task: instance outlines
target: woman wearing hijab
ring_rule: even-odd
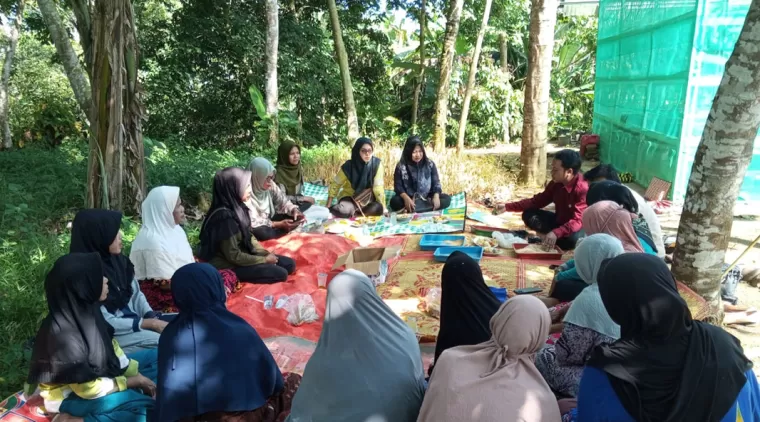
[[[275,181],[282,191],[286,193],[290,202],[297,205],[308,221],[317,220],[325,220],[330,218],[330,211],[325,207],[315,205],[315,198],[301,195],[304,182],[304,175],[301,157],[301,149],[294,141],[284,140],[278,148],[278,153],[276,165]]]
[[[288,422],[355,422],[359,421],[410,422],[416,420],[424,396],[424,376],[419,347],[415,334],[378,296],[372,283],[366,275],[355,270],[347,270],[335,277],[329,284],[323,329],[314,353],[306,366],[302,382],[296,394]]]
[[[97,252],[101,258],[104,274],[108,281],[109,290],[107,299],[102,303],[101,310],[106,320],[114,329],[115,337],[126,353],[130,353],[157,347],[159,335],[167,323],[158,318],[162,315],[154,312],[140,288],[132,262],[122,254],[122,235],[120,229],[122,216],[120,212],[97,209],[89,209],[78,212],[73,221],[70,248],[70,253],[88,253]]]
[[[759,421],[760,390],[751,363],[744,354],[739,341],[719,327],[693,320],[687,305],[678,292],[675,280],[665,263],[656,256],[641,254],[624,254],[604,262],[598,276],[599,291],[604,305],[612,320],[620,326],[621,338],[613,343],[596,348],[583,373],[578,394],[577,417],[582,421],[650,422],[699,421],[714,422]]]
[[[329,187],[327,204],[332,214],[340,218],[350,218],[356,215],[378,216],[383,215],[385,204],[384,178],[383,174],[384,170],[380,159],[373,156],[374,150],[374,144],[369,138],[361,137],[355,143],[352,149],[351,159],[345,162]],[[337,204],[332,205],[333,198],[339,198]]]
[[[598,271],[603,261],[624,253],[622,242],[606,234],[594,234],[584,239],[575,250],[575,260],[578,273],[588,286],[576,297],[564,318],[564,326],[557,342],[542,349],[537,355],[535,364],[553,391],[564,397],[576,397],[582,371],[594,348],[599,345],[611,343],[620,337],[620,328],[609,316],[603,305],[596,280]]]
[[[664,257],[664,247],[661,237],[661,230],[657,216],[647,203],[646,208],[641,208],[631,189],[621,184],[610,181],[603,181],[592,184],[587,195],[587,204],[589,207],[600,201],[607,200],[615,202],[631,213],[637,216],[633,221],[634,229],[638,237],[652,250],[660,257]],[[652,233],[657,232],[660,238],[659,244]],[[643,213],[648,209],[647,214]]]
[[[246,203],[250,216],[252,233],[257,240],[262,241],[279,238],[296,228],[302,223],[304,218],[297,206],[289,201],[287,196],[274,181],[275,169],[268,160],[262,157],[257,157],[250,162],[247,169],[251,174],[251,183],[252,193]]]
[[[476,345],[460,346],[446,350],[440,357],[431,378],[419,417],[417,422],[453,422],[468,421],[491,422],[556,422],[561,419],[555,396],[533,363],[533,358],[545,342],[548,335],[551,322],[548,310],[536,297],[526,295],[509,298],[490,320],[492,336],[488,341]]]
[[[394,176],[394,188],[396,195],[390,200],[390,208],[395,211],[404,210],[408,212],[424,212],[446,208],[450,205],[451,199],[449,195],[442,193],[442,188],[437,168],[434,162],[428,158],[421,140],[418,136],[410,136],[405,143],[401,158],[395,169]]]
[[[284,380],[272,355],[253,327],[238,316],[228,311],[225,304],[226,298],[219,273],[210,265],[193,263],[180,268],[174,275],[171,286],[180,313],[167,327],[161,337],[158,352],[158,386],[156,398],[157,421],[219,421],[274,422],[282,412],[289,410],[291,401],[301,379],[300,375],[292,374]]]
[[[227,269],[233,270],[241,281],[260,284],[268,284],[284,281],[295,271],[295,261],[289,257],[272,254],[261,246],[251,233],[251,222],[248,207],[244,204],[251,198],[251,172],[234,167],[229,167],[217,172],[214,178],[211,207],[202,225],[200,235],[200,249],[199,258],[220,270]]]
[[[434,359],[437,360],[445,350],[456,346],[471,345],[481,343],[491,338],[490,320],[500,307],[501,303],[485,283],[480,267],[477,262],[462,252],[456,251],[448,257],[441,274],[441,295],[440,326],[435,349]],[[430,366],[428,373],[432,373],[434,365]]]
[[[134,266],[136,279],[140,281],[140,288],[152,308],[165,312],[172,312],[174,308],[170,287],[170,280],[175,271],[184,265],[194,262],[193,252],[181,224],[185,222],[184,209],[181,204],[179,187],[169,186],[159,186],[151,190],[142,204],[142,225],[131,247],[130,260]]]
[[[622,243],[625,252],[656,254],[646,241],[638,236],[633,225],[636,215],[617,203],[609,200],[603,200],[587,208],[583,215],[583,229],[588,236],[599,233],[604,233],[616,238]],[[549,294],[549,298],[542,299],[550,308],[562,302],[571,301],[589,285],[579,276],[576,266],[575,260],[571,259],[559,267]]]
[[[156,351],[152,350],[127,357],[113,337],[114,329],[105,321],[99,304],[107,298],[110,284],[104,276],[104,268],[98,253],[72,253],[58,259],[45,279],[45,292],[49,310],[39,329],[35,340],[28,377],[28,384],[39,386],[40,395],[44,402],[44,411],[49,415],[60,414],[59,419],[84,418],[88,421],[108,421],[145,422],[147,411],[153,407],[152,396],[156,387],[149,377],[155,378]]]

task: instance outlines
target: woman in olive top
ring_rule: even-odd
[[[268,284],[283,281],[295,271],[295,261],[289,257],[274,255],[264,248],[252,237],[250,215],[244,203],[251,197],[251,172],[234,167],[230,167],[217,172],[214,179],[212,204],[202,226],[200,236],[200,258],[218,269],[233,269],[240,281],[263,284]]]
[[[327,205],[331,206],[333,198],[339,198],[338,203],[330,208],[331,213],[340,218],[349,218],[359,214],[370,216],[379,216],[383,214],[385,205],[385,196],[383,174],[384,170],[380,159],[373,156],[374,146],[369,138],[363,137],[358,139],[352,149],[351,159],[345,162],[329,187]]]

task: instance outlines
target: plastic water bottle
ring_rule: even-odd
[[[390,224],[393,225],[397,224],[397,213],[392,211],[390,219]]]

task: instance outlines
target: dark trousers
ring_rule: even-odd
[[[268,226],[258,226],[260,227],[253,228],[252,231],[253,236],[259,241],[263,241],[280,238],[281,237],[288,233],[288,231]],[[292,215],[280,214],[275,214],[271,219],[271,221],[282,221],[288,219],[293,219]]]
[[[522,215],[523,221],[527,227],[541,234],[546,234],[560,226],[556,221],[556,214],[550,211],[539,209],[530,209],[524,211]],[[569,236],[557,239],[556,245],[561,249],[565,251],[574,249],[580,237],[580,231],[573,233]]]
[[[296,264],[294,260],[286,256],[277,255],[278,259],[277,264],[261,264],[235,268],[234,271],[241,282],[245,282],[257,284],[270,284],[285,281],[290,273],[291,274],[296,270]]]
[[[379,202],[375,201],[371,202],[362,208],[360,212],[354,201],[351,197],[343,197],[336,204],[329,208],[331,214],[339,218],[352,218],[363,213],[366,216],[379,216],[383,215],[383,207]]]
[[[415,212],[422,213],[432,211],[433,207],[432,198],[424,199],[417,197],[415,199]],[[402,210],[405,206],[403,199],[400,195],[396,195],[391,198],[389,206],[391,210],[396,211]],[[451,197],[447,194],[439,194],[440,206],[440,210],[448,208],[451,203]]]

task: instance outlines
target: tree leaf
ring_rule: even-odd
[[[262,120],[267,120],[268,116],[264,102],[263,94],[254,86],[252,84],[249,88],[249,92],[251,99],[251,101],[256,110],[258,117]]]

